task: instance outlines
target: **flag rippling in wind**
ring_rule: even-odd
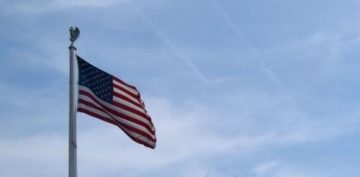
[[[154,149],[156,145],[156,141],[155,128],[150,117],[145,108],[144,102],[141,98],[140,94],[136,88],[109,74],[97,68],[78,56],[77,57],[79,71],[78,100],[78,106],[77,110],[117,126],[121,129],[133,140],[147,147]]]

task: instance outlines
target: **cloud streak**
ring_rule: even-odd
[[[204,75],[204,74],[196,64],[192,61],[190,57],[189,57],[179,50],[173,42],[158,28],[144,11],[138,7],[134,1],[130,1],[132,2],[132,6],[134,9],[139,15],[146,25],[152,29],[154,33],[158,36],[160,40],[166,44],[176,56],[184,62],[192,71],[196,77],[198,79],[203,83],[207,84],[211,82],[211,80]]]
[[[6,1],[2,3],[2,10],[9,13],[15,13],[36,14],[47,13],[55,11],[74,8],[83,7],[88,7],[103,8],[108,7],[116,3],[125,3],[130,1],[128,0],[80,0],[76,1],[68,0],[50,0],[46,1],[42,0],[32,0],[28,1],[23,1],[14,3],[10,3],[10,8]]]
[[[263,56],[261,51],[255,47],[251,43],[244,35],[239,28],[234,22],[228,12],[219,4],[217,0],[213,0],[213,8],[215,8],[220,14],[228,26],[236,37],[240,42],[245,44],[246,46],[250,51],[253,57],[257,62],[258,69],[262,72],[266,74],[267,77],[279,87],[281,88],[282,86],[282,82],[275,72],[271,69],[271,65],[266,63],[264,60],[264,56]]]

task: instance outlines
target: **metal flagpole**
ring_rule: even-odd
[[[70,37],[71,45],[69,46],[70,60],[69,91],[69,167],[68,171],[69,177],[77,177],[77,151],[76,130],[76,99],[75,92],[76,94],[75,85],[76,85],[75,70],[76,63],[75,54],[76,49],[74,45],[73,44],[79,36],[80,32],[78,28],[76,26],[75,28],[71,27],[70,30]]]

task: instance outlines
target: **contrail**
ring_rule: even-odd
[[[254,58],[259,62],[260,70],[266,74],[277,86],[281,87],[282,85],[280,80],[277,75],[273,72],[263,59],[263,57],[258,53],[260,53],[258,49],[252,45],[251,44],[244,36],[237,26],[235,24],[232,19],[229,15],[219,4],[217,0],[213,0],[213,7],[220,13],[224,20],[228,25],[229,27],[233,32],[237,38],[241,40],[250,50],[255,57]]]
[[[213,0],[213,4],[215,9],[217,9],[224,19],[230,28],[234,33],[236,37],[240,39],[250,50],[253,54],[255,59],[259,62],[260,71],[266,74],[266,75],[279,89],[284,90],[285,90],[283,82],[281,80],[274,71],[271,70],[271,66],[268,65],[264,60],[258,49],[252,45],[250,41],[247,40],[239,29],[235,24],[227,12],[218,4],[217,0]],[[287,96],[290,100],[291,104],[296,105],[297,105],[297,101],[294,99],[292,95],[286,94]]]
[[[176,56],[182,60],[194,73],[197,78],[203,83],[207,84],[211,82],[210,81],[201,71],[198,66],[196,66],[192,60],[186,55],[180,51],[172,41],[160,30],[158,28],[152,21],[145,13],[145,12],[140,9],[133,1],[130,1],[132,5],[135,10],[139,15],[144,22],[153,30],[160,39],[161,40],[174,52]]]

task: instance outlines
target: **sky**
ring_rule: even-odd
[[[360,177],[360,108],[360,59],[360,1],[352,0],[141,0],[0,0],[0,176],[7,177],[67,177],[68,159],[68,134],[69,26],[78,26],[82,34],[76,42],[77,54],[91,63],[137,87],[142,95],[156,128],[158,141],[155,151],[132,141],[117,127],[81,113],[77,113],[78,159],[78,176],[97,177],[299,177]]]

